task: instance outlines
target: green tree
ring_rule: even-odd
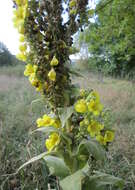
[[[127,74],[135,69],[134,59],[135,61],[135,29],[134,25],[135,21],[135,0],[100,0],[97,4],[95,10],[95,17],[94,22],[90,23],[88,28],[84,32],[84,33],[80,35],[80,42],[85,42],[89,46],[89,51],[94,58],[98,58],[100,60],[102,68],[108,68],[108,72],[118,75],[123,74]]]
[[[10,57],[12,57],[10,53],[6,47],[1,41],[0,44],[0,66],[9,65],[11,64],[12,60],[12,58]]]
[[[17,59],[16,58],[15,56],[11,54],[7,47],[1,42],[0,43],[0,66],[2,66],[15,65],[21,62]]]

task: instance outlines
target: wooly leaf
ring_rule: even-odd
[[[104,161],[106,157],[105,152],[102,146],[97,142],[91,139],[87,140],[83,140],[80,144],[78,148],[77,154],[82,154],[80,153],[88,154],[88,153],[92,155],[96,160],[100,160]]]
[[[69,175],[70,175],[70,171],[66,164],[65,164],[64,160],[55,156],[53,156],[47,155],[49,156],[45,156],[44,159],[46,161],[48,168],[49,166],[50,173],[55,175],[61,178],[65,177]]]
[[[62,127],[64,127],[66,122],[70,117],[74,111],[74,107],[72,106],[68,107],[60,108],[59,111],[59,115],[62,125]]]

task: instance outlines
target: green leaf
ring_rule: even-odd
[[[115,177],[111,175],[107,174],[97,171],[95,171],[93,176],[90,176],[89,179],[89,188],[90,186],[93,187],[94,190],[100,190],[108,185],[114,186],[120,188],[118,189],[123,189],[124,185],[124,181],[121,179],[117,177]]]
[[[66,107],[59,109],[59,115],[62,125],[62,127],[64,127],[66,122],[70,117],[74,111],[74,107],[72,106],[68,107]]]
[[[53,127],[41,127],[31,132],[31,134],[35,133],[36,132],[42,132],[46,133],[57,132],[59,133],[60,132],[57,128]]]
[[[88,165],[86,166],[81,170],[79,170],[73,174],[67,177],[60,181],[60,186],[61,186],[63,190],[82,190],[82,185],[84,178],[85,180],[86,174],[87,173],[89,168],[88,169]]]
[[[49,156],[45,156],[44,159],[46,162],[48,166],[51,173],[55,175],[63,178],[64,177],[68,176],[70,174],[70,170],[69,169],[63,160],[63,159],[53,156],[47,155]]]
[[[83,140],[80,144],[78,148],[78,150],[77,154],[81,154],[82,152],[85,153],[85,152],[91,154],[92,154],[92,155],[96,160],[100,160],[104,161],[106,157],[105,152],[103,148],[99,143],[95,141],[90,139],[91,140]]]
[[[50,154],[50,152],[43,152],[45,153],[41,153],[40,155],[34,157],[28,161],[24,163],[24,164],[20,166],[16,173],[17,173],[22,169],[28,165],[43,158],[45,156]],[[51,153],[53,153],[52,151]]]
[[[40,99],[36,99],[31,102],[31,106],[35,103],[39,102],[40,101],[41,103],[42,99],[43,98],[38,98]]]
[[[121,189],[122,189],[124,185],[124,181],[120,178],[107,174],[97,171],[95,171],[95,175],[99,178],[100,178],[99,182],[97,186],[113,185],[114,185],[120,188]]]
[[[42,102],[42,98],[38,98],[40,99],[36,99],[31,102],[31,106],[30,107],[32,111],[33,105],[34,104],[38,102]]]
[[[69,136],[63,133],[61,133],[61,135],[66,142],[67,143],[70,145],[72,144],[72,142],[71,138],[67,137]]]
[[[93,176],[89,176],[89,167],[87,164],[83,169],[79,170],[73,174],[67,177],[60,181],[60,186],[61,186],[63,190],[83,190],[81,189],[88,190],[105,190],[105,188],[109,185],[117,187],[122,190],[124,185],[123,180],[117,177],[115,177],[111,175],[96,171],[94,171],[94,175]]]
[[[88,16],[91,17],[94,15],[95,11],[94,9],[90,9],[89,11],[88,9]]]
[[[89,178],[87,178],[84,183],[82,187],[82,189],[87,190],[107,190],[103,187],[100,187],[100,188],[96,186],[96,182],[94,181],[90,181]]]
[[[74,86],[71,91],[71,96],[76,96],[76,98],[79,94],[80,96],[80,88],[77,87],[79,86],[74,84]]]

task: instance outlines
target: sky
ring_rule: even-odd
[[[17,31],[13,26],[12,20],[13,18],[13,5],[12,0],[0,0],[1,4],[0,2],[0,41],[4,43],[11,53],[15,55],[16,54],[20,51],[18,49],[19,45],[19,35]],[[89,0],[91,1],[93,0]]]
[[[18,51],[19,41],[19,35],[17,31],[13,26],[12,20],[13,16],[13,10],[12,6],[13,6],[12,0],[0,0],[1,4],[0,2],[0,41],[3,42],[12,54],[16,54],[20,51]]]

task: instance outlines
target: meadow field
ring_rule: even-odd
[[[31,157],[40,153],[44,150],[44,136],[37,134],[31,135],[31,131],[36,128],[35,122],[37,118],[47,111],[44,108],[39,94],[34,91],[27,79],[23,77],[23,73],[24,67],[19,65],[15,67],[6,67],[0,68],[0,190],[20,190],[34,190],[36,186],[38,187],[39,183],[45,184],[48,179],[46,169],[42,167],[42,161],[29,166],[16,175],[9,175],[16,172],[17,168]],[[104,169],[105,172],[109,173],[122,178],[126,181],[125,190],[135,190],[135,83],[122,79],[116,79],[105,77],[102,82],[99,81],[97,75],[89,72],[83,72],[84,77],[73,78],[73,83],[78,83],[83,88],[91,88],[99,92],[103,104],[111,110],[113,123],[116,133],[115,141],[110,146],[110,151]],[[41,171],[43,175],[41,176]]]

